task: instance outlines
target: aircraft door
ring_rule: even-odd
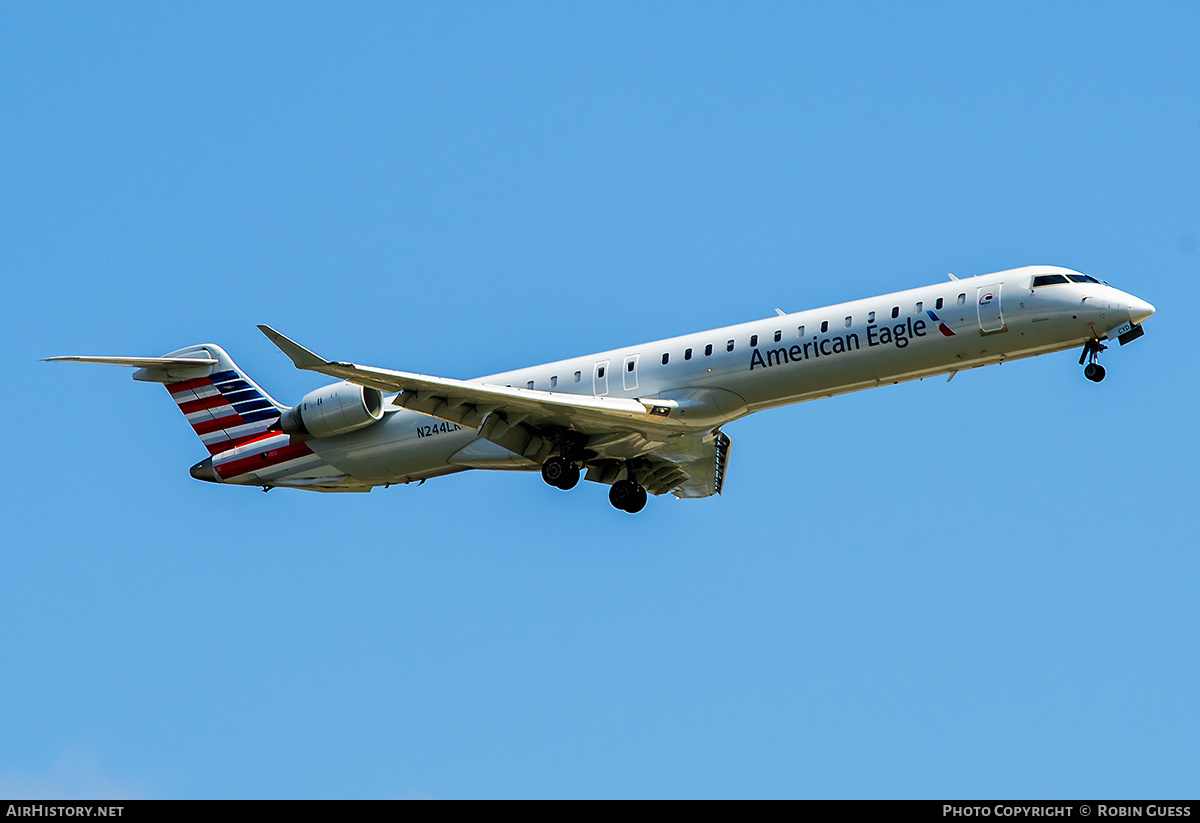
[[[623,388],[627,391],[637,390],[638,386],[637,370],[639,354],[632,354],[625,357],[625,364],[623,372]]]
[[[608,374],[609,360],[597,361],[594,367],[594,394],[598,396],[608,395]]]
[[[1007,330],[1002,314],[1001,297],[1002,283],[979,288],[977,305],[980,330],[984,335],[1002,332]]]

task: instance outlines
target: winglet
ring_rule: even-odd
[[[330,365],[330,363],[267,325],[260,324],[256,327],[286,355],[292,360],[297,369],[311,370]]]
[[[959,279],[957,276],[952,273],[947,273],[948,278],[952,281],[958,281]]]

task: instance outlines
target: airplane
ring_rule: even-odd
[[[160,357],[59,356],[45,359],[135,367],[134,380],[164,384],[210,454],[189,470],[194,478],[212,483],[331,492],[363,492],[473,469],[537,471],[550,486],[568,491],[582,478],[608,486],[611,505],[629,514],[642,510],[650,494],[699,499],[723,492],[731,443],[722,426],[757,411],[929,377],[1079,347],[1085,378],[1099,383],[1106,374],[1097,357],[1114,338],[1122,346],[1143,335],[1142,323],[1156,312],[1151,304],[1080,272],[1056,266],[1027,266],[889,294],[790,314],[776,309],[777,316],[468,380],[443,378],[324,359],[270,327],[257,327],[298,367],[338,379],[307,394],[294,406],[281,405],[240,369],[219,345],[196,344]]]

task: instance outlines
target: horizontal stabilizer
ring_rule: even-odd
[[[98,356],[56,356],[43,359],[43,362],[79,362],[143,368],[164,367],[211,366],[218,364],[218,360],[208,357],[120,357]]]

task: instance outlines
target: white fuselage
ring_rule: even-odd
[[[1058,267],[1033,266],[939,284],[597,353],[484,377],[473,383],[570,394],[674,401],[661,425],[684,433],[711,429],[755,411],[1082,346],[1127,322],[1138,324],[1154,312],[1152,305],[1100,282],[1069,282],[1032,288],[1034,276],[1078,273]],[[309,445],[325,462],[368,486],[412,481],[470,468],[533,469],[538,467],[483,439],[472,429],[459,427],[407,409],[394,409],[377,424],[348,434],[314,440]]]

